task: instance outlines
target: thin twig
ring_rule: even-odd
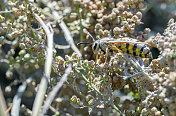
[[[144,78],[152,82],[153,80],[149,75],[145,73],[141,66],[140,67],[139,63],[135,62],[130,58],[126,57],[127,61],[129,61],[138,71],[142,73]]]
[[[75,45],[72,37],[70,32],[68,28],[64,22],[62,19],[61,21],[60,17],[56,11],[53,11],[53,16],[56,16],[53,18],[60,19],[59,22],[59,25],[63,31],[65,36],[65,40],[66,39],[68,43],[74,51],[75,52],[77,53],[79,57],[82,57],[82,55],[78,49]]]
[[[45,93],[46,93],[47,85],[50,78],[51,68],[53,56],[53,35],[54,33],[52,29],[51,30],[51,26],[49,31],[49,29],[42,20],[37,14],[34,14],[34,15],[38,21],[42,26],[47,36],[47,52],[45,65],[44,70],[44,74],[41,80],[39,87],[39,89],[36,96],[33,107],[32,111],[32,115],[34,116],[38,116],[43,102]]]
[[[82,21],[82,9],[80,8],[78,8],[79,17],[80,23],[80,41],[83,42],[84,40],[83,30]],[[81,53],[83,53],[84,43],[81,47]]]
[[[26,85],[26,81],[22,83],[23,84],[19,86],[17,93],[14,97],[13,102],[13,104],[11,112],[11,116],[19,116],[20,106],[21,102],[21,98],[23,94],[26,89],[27,83]]]
[[[122,116],[122,113],[117,106],[113,104],[112,106],[119,114],[118,115]]]
[[[6,113],[8,113],[12,108],[13,104],[11,104],[5,112]]]
[[[116,73],[116,76],[121,77],[125,79],[131,78],[137,76],[141,75],[142,73],[143,75],[143,72],[139,72],[137,73],[136,73],[132,75],[126,76],[120,75]]]
[[[1,85],[0,87],[0,116],[9,116],[9,115],[8,111],[7,113],[5,112],[7,108],[6,105],[3,93],[1,89]]]
[[[56,115],[54,116],[58,116],[59,115],[59,111],[54,108],[54,107],[51,106],[49,107],[51,111]]]
[[[11,45],[13,42],[14,41],[10,41],[5,39],[4,42],[6,44],[7,44]]]
[[[9,60],[5,59],[0,59],[0,63],[4,63],[2,62],[9,64]]]
[[[70,45],[73,50],[77,53],[79,57],[82,57],[82,55],[78,49],[75,45],[72,37],[70,32],[64,22],[65,21],[61,21],[61,23],[59,24],[63,31],[66,39],[67,41]]]
[[[64,83],[66,80],[67,82],[67,77],[71,71],[72,69],[71,70],[71,66],[70,64],[66,70],[65,69],[65,74],[62,76],[60,80],[57,84],[49,94],[43,107],[43,109],[40,115],[41,116],[42,116],[46,113],[50,106],[57,93]]]
[[[4,11],[0,11],[0,14],[7,13],[9,13],[19,11],[23,11],[23,9],[16,9],[16,10]]]
[[[60,45],[56,44],[55,47],[55,48],[60,49],[69,49],[70,47],[70,45]]]

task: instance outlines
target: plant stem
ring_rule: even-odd
[[[79,17],[80,23],[80,42],[83,42],[84,41],[83,32],[82,19],[82,9],[80,8],[78,8]],[[81,50],[80,50],[83,55],[83,53],[84,45],[81,45]]]

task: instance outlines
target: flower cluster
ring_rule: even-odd
[[[38,90],[37,88],[37,84],[43,74],[43,68],[46,58],[46,35],[41,27],[35,18],[34,13],[38,14],[43,21],[53,21],[52,25],[54,28],[54,34],[64,34],[57,27],[60,19],[54,19],[60,17],[66,23],[74,37],[76,37],[80,34],[84,39],[84,35],[86,39],[80,41],[87,41],[91,43],[92,41],[87,34],[87,31],[98,38],[111,37],[115,39],[122,37],[130,37],[138,40],[142,42],[146,42],[146,46],[157,48],[160,52],[158,58],[150,60],[146,59],[136,58],[132,56],[120,53],[113,54],[107,57],[103,56],[101,62],[95,62],[92,57],[92,51],[90,46],[83,47],[85,61],[75,53],[66,55],[62,58],[58,51],[54,51],[51,73],[47,91],[45,95],[47,98],[49,93],[61,79],[61,78],[71,63],[72,69],[68,76],[67,80],[63,85],[53,101],[50,107],[51,112],[60,115],[88,115],[88,113],[92,115],[169,115],[174,116],[176,113],[176,102],[175,98],[176,92],[176,35],[176,23],[171,18],[163,34],[158,34],[150,38],[146,41],[151,31],[150,28],[146,28],[142,31],[135,31],[136,26],[142,24],[142,19],[143,15],[141,10],[145,8],[144,0],[74,0],[67,3],[68,7],[66,7],[65,3],[60,1],[54,1],[47,3],[42,1],[37,4],[44,9],[40,10],[27,0],[22,2],[13,2],[9,1],[0,3],[0,70],[4,76],[1,81],[2,85],[5,90],[4,94],[14,96],[14,89],[25,82],[27,86],[23,96],[30,98],[34,96]],[[22,104],[20,107],[20,114],[31,115],[30,106]],[[8,97],[6,100],[8,105],[12,102],[12,97]],[[108,59],[105,64],[105,58]]]
[[[153,60],[149,67],[151,67],[151,72],[153,77],[155,81],[153,84],[154,88],[154,91],[148,91],[148,97],[145,98],[144,103],[145,104],[143,109],[142,110],[142,114],[147,115],[153,115],[151,114],[160,115],[172,115],[174,116],[176,112],[175,111],[175,104],[176,104],[174,96],[175,92],[176,82],[175,84],[176,76],[176,71],[175,73],[176,67],[176,56],[175,58],[176,52],[176,46],[175,48],[176,42],[176,32],[175,27],[176,29],[176,24],[174,21],[174,19],[170,19],[168,23],[168,27],[165,30],[163,34],[164,35],[158,34],[155,37],[151,37],[148,41],[150,43],[155,46],[160,50],[160,54],[158,58]]]
[[[5,79],[13,82],[7,86],[6,86],[5,90],[9,95],[13,92],[11,87],[20,83],[24,81],[28,78],[30,77],[31,73],[35,75],[36,71],[40,76],[42,74],[41,69],[40,67],[44,64],[46,52],[45,50],[46,38],[45,34],[42,29],[43,28],[39,27],[38,23],[33,14],[36,13],[38,14],[40,12],[38,8],[34,7],[31,3],[21,2],[15,2],[9,1],[7,2],[1,3],[2,7],[1,8],[2,11],[0,15],[0,57],[1,55],[0,60],[3,65],[2,65],[0,69],[5,71]],[[33,85],[33,89],[29,89],[29,90],[34,91],[34,89],[36,85],[30,84]],[[44,15],[40,15],[42,19],[44,19]],[[9,11],[6,11],[7,6]],[[36,70],[40,70],[38,73]],[[28,92],[26,93],[30,93],[32,92]],[[31,95],[28,94],[30,97]],[[15,80],[17,81],[12,81]]]

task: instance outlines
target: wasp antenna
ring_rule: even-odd
[[[76,45],[85,44],[91,44],[93,43],[85,42],[80,42]]]
[[[95,41],[94,37],[88,32],[88,34],[93,40],[94,41]]]

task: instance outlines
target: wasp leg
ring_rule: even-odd
[[[125,60],[127,61],[127,60],[123,53],[120,49],[115,46],[112,46],[112,49],[115,50],[115,49],[120,53],[121,53]]]
[[[100,62],[102,58],[102,55],[101,57],[100,55],[98,64],[100,64]]]
[[[101,52],[99,59],[99,64],[101,60],[102,59],[102,55],[105,53]]]
[[[104,67],[107,61],[108,55],[108,48],[106,48],[106,53],[105,55],[106,59],[105,57]]]
[[[96,54],[96,56],[95,63],[98,64],[97,59],[98,61],[98,54]]]

